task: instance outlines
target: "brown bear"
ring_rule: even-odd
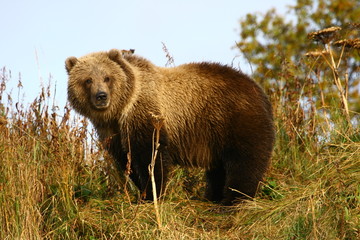
[[[152,114],[160,116],[164,121],[160,134],[160,146],[154,172],[158,194],[163,190],[171,165],[205,168],[207,184],[205,196],[208,200],[228,205],[233,204],[235,200],[247,197],[253,197],[268,166],[274,143],[274,128],[271,104],[261,88],[248,76],[233,68],[215,63],[192,63],[170,68],[157,67],[144,58],[113,49],[107,52],[92,53],[81,58],[69,57],[66,61],[66,69],[69,75],[68,86],[68,100],[75,110],[91,120],[101,141],[107,140],[108,151],[112,154],[120,170],[124,171],[128,162],[127,152],[131,151],[131,172],[130,177],[142,193],[145,199],[153,199],[148,169],[152,157],[154,124]]]

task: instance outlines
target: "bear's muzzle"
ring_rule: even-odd
[[[94,104],[93,104],[95,108],[100,110],[103,109],[107,108],[109,106],[110,100],[107,93],[103,91],[100,91],[96,93],[95,98]]]

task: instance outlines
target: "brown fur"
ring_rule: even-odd
[[[68,98],[74,109],[91,120],[98,132],[100,140],[112,138],[108,149],[115,159],[120,169],[124,170],[127,160],[126,155],[131,146],[132,160],[132,169],[131,178],[141,191],[146,192],[146,198],[151,199],[151,188],[148,182],[148,165],[151,159],[153,126],[151,122],[151,114],[160,115],[166,122],[161,130],[160,155],[155,167],[155,177],[160,191],[166,181],[169,166],[174,164],[206,168],[207,184],[206,197],[210,200],[230,204],[238,197],[248,196],[253,197],[268,165],[274,142],[274,131],[271,106],[267,98],[259,86],[246,75],[229,67],[213,63],[192,63],[173,68],[164,68],[155,66],[147,60],[133,54],[123,54],[118,49],[107,52],[93,53],[80,58],[71,57],[66,60],[66,68],[69,74],[68,91]]]

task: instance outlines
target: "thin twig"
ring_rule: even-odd
[[[154,127],[153,138],[153,149],[151,162],[149,166],[149,172],[151,180],[152,185],[152,189],[153,199],[156,217],[157,222],[158,226],[158,230],[162,228],[162,223],[159,209],[157,191],[154,173],[154,171],[156,160],[158,154],[158,150],[160,146],[160,130],[163,124],[164,120],[162,119],[158,116],[153,114],[153,123]]]

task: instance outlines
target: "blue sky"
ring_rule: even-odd
[[[188,62],[211,61],[230,64],[239,52],[231,47],[239,40],[239,20],[248,13],[265,12],[274,6],[281,13],[285,13],[287,5],[293,4],[295,0],[259,0],[253,1],[231,0],[177,0],[130,0],[124,1],[106,0],[102,1],[84,0],[68,0],[56,1],[34,0],[10,0],[1,2],[1,11],[0,66],[12,71],[12,79],[8,85],[7,92],[16,86],[20,72],[25,94],[24,103],[30,102],[39,94],[41,85],[47,85],[51,73],[51,87],[57,89],[56,104],[62,108],[66,101],[66,93],[67,77],[64,67],[64,60],[70,56],[81,56],[91,52],[107,50],[112,48],[127,49],[133,48],[140,55],[160,66],[165,66],[167,60],[162,49],[162,41],[166,44],[177,65]],[[249,73],[245,62],[237,59],[243,71]]]

